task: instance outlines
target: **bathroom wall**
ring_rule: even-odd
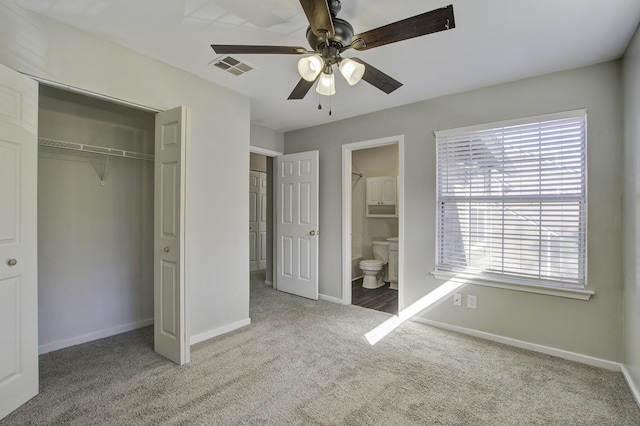
[[[352,151],[352,169],[354,173],[363,173],[363,178],[352,174],[352,257],[361,256],[365,259],[373,259],[371,240],[398,236],[398,218],[366,218],[366,178],[380,176],[398,176],[398,145],[388,145],[380,147]]]

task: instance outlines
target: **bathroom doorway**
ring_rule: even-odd
[[[403,153],[403,136],[394,137],[343,145],[343,302],[390,313],[397,314],[402,307],[402,280],[403,210],[403,184],[404,180]],[[369,263],[374,263],[373,270],[369,270]]]

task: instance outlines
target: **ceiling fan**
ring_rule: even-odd
[[[351,86],[362,79],[388,94],[402,86],[400,82],[358,58],[343,58],[341,54],[350,49],[361,51],[449,29],[455,28],[453,9],[452,5],[437,9],[355,35],[352,25],[345,20],[336,17],[341,9],[341,0],[299,0],[310,24],[306,32],[306,37],[313,50],[297,46],[224,45],[212,44],[212,49],[219,54],[289,54],[298,55],[313,54],[298,61],[298,70],[302,78],[287,99],[303,99],[315,82],[319,81],[315,91],[323,95],[332,95],[335,91],[333,65],[337,64],[340,72]]]

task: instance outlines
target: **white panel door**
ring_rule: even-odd
[[[182,107],[156,114],[155,141],[154,272],[154,341],[155,351],[176,363],[181,365],[189,362],[190,350],[186,328],[186,304],[184,261],[184,217],[185,195],[185,157],[189,123],[189,109]]]
[[[258,269],[262,270],[266,269],[267,247],[267,174],[264,172],[260,172],[259,189],[259,205],[258,228]]]
[[[37,262],[37,128],[38,84],[31,79],[0,65],[0,419],[6,416],[38,393]]]
[[[278,290],[317,300],[318,296],[318,228],[319,221],[318,206],[318,194],[319,178],[318,167],[319,151],[314,151],[279,156],[277,163],[277,225],[276,236],[277,262],[276,273]]]
[[[249,259],[250,271],[255,271],[259,269],[259,259],[260,239],[259,229],[260,207],[260,172],[256,171],[250,171],[249,184],[249,246],[250,254]]]

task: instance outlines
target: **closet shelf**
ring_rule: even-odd
[[[70,150],[88,152],[112,156],[128,158],[151,161],[154,161],[154,156],[155,155],[117,149],[103,147],[77,143],[66,141],[62,141],[43,138],[39,138],[38,141],[40,146],[50,147]]]

